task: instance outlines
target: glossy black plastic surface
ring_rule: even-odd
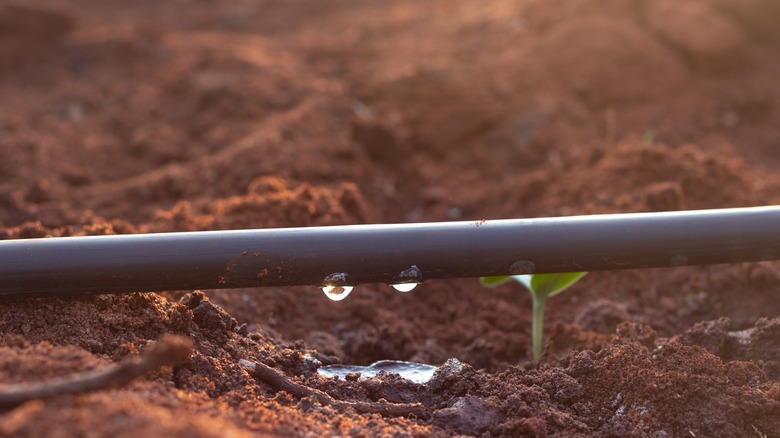
[[[325,281],[347,285],[372,282],[395,283],[446,278],[577,271],[591,271],[774,260],[780,258],[780,206],[733,209],[529,219],[386,225],[371,225],[56,238],[0,241],[0,295],[47,295],[84,292],[103,293],[296,285],[323,285]]]

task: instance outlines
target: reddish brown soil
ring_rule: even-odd
[[[433,1],[401,0],[193,1],[2,0],[0,14],[0,238],[518,217],[750,206],[780,203],[780,34],[775,0]],[[281,288],[6,300],[0,307],[0,383],[31,382],[102,367],[138,352],[167,332],[194,339],[192,359],[121,388],[31,402],[0,412],[0,434],[7,436],[456,436],[780,436],[780,264],[765,263],[590,274],[570,292],[551,300],[546,317],[547,352],[540,368],[530,362],[530,297],[514,285],[486,291],[473,279],[426,283],[410,294],[398,294],[383,285],[360,285],[345,302],[329,302],[317,288]],[[273,389],[253,377],[239,360],[273,365],[296,381],[347,401],[421,402],[426,416],[392,418],[335,409]],[[433,382],[419,386],[391,376],[360,381],[318,378],[312,357],[323,363],[367,364],[383,358],[445,364]]]

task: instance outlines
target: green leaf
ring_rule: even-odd
[[[528,288],[532,293],[546,297],[554,296],[563,292],[573,285],[588,273],[585,272],[572,272],[568,273],[540,274],[513,276],[513,278]]]
[[[509,276],[493,276],[489,277],[480,277],[480,285],[488,287],[496,287],[506,283],[513,278]]]
[[[526,287],[531,292],[533,307],[532,334],[533,359],[538,363],[542,355],[543,349],[543,320],[544,310],[547,298],[561,293],[573,285],[584,276],[587,272],[573,272],[569,273],[542,274],[486,277],[479,278],[482,286],[493,287],[503,284],[512,279]]]

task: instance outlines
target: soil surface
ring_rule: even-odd
[[[217,0],[199,1],[1,0],[0,9],[0,239],[100,234],[509,218],[767,205],[780,202],[780,32],[776,0],[431,1],[405,0]],[[780,437],[780,263],[766,263],[595,273],[547,304],[545,354],[539,367],[530,360],[531,297],[516,284],[487,290],[474,279],[428,282],[403,295],[384,285],[359,285],[344,302],[331,302],[315,287],[196,291],[3,300],[0,311],[0,392],[9,384],[41,381],[105,367],[140,354],[167,333],[193,339],[193,354],[182,364],[163,368],[122,387],[32,401],[0,409],[2,436],[495,436]],[[371,379],[326,379],[315,374],[320,363],[366,365],[385,358],[442,365],[431,383],[419,385],[387,373]],[[280,390],[253,370],[253,364],[266,364],[295,385]],[[418,406],[407,414],[357,408],[390,404]],[[293,388],[325,391],[336,404]]]

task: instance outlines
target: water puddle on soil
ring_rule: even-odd
[[[374,377],[381,371],[388,373],[397,374],[401,377],[418,384],[424,384],[431,380],[437,367],[430,365],[411,362],[390,360],[382,360],[374,363],[368,366],[346,365],[331,365],[320,367],[317,372],[324,377],[328,378],[337,377],[342,379],[346,379],[347,374],[360,374],[360,379],[365,379]]]

